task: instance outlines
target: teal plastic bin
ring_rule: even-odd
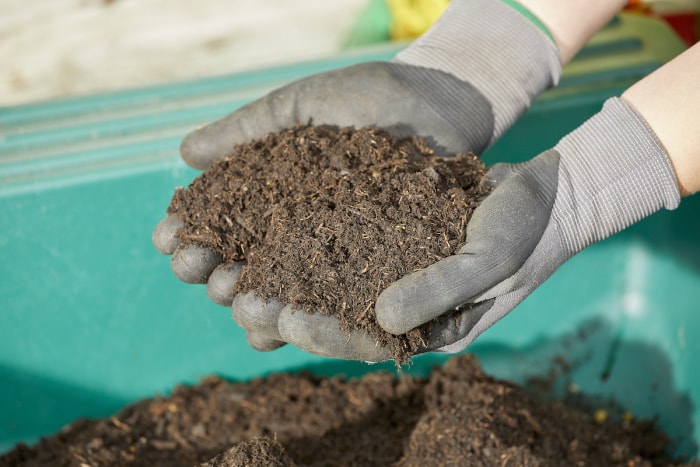
[[[152,229],[162,217],[175,187],[187,184],[197,174],[178,158],[179,140],[194,127],[212,120],[286,82],[316,72],[365,60],[388,59],[397,49],[390,45],[319,62],[193,82],[54,102],[0,109],[0,452],[53,433],[76,418],[106,416],[140,398],[170,391],[178,383],[196,383],[200,377],[214,373],[240,381],[274,372],[307,369],[320,374],[356,375],[379,369],[392,370],[392,364],[371,366],[316,357],[290,347],[271,353],[257,353],[247,346],[243,332],[232,322],[229,311],[206,300],[204,287],[181,284],[170,272],[167,258],[158,254],[149,242]],[[574,382],[584,393],[612,400],[641,418],[658,418],[659,425],[673,437],[676,452],[696,457],[700,436],[700,197],[686,199],[677,211],[659,213],[574,257],[518,308],[477,340],[468,350],[479,356],[487,373],[520,382],[535,376],[557,375],[556,390]],[[484,155],[485,162],[524,160],[547,148],[599,109],[603,102],[681,50],[680,44],[651,55],[645,37],[632,35],[633,48],[587,49],[556,90],[544,94],[502,140]],[[418,357],[409,372],[423,374],[446,356],[430,355]],[[568,362],[568,370],[556,373],[560,359]],[[602,60],[625,65],[603,67]]]

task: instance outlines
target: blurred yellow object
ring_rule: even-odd
[[[413,39],[423,34],[439,17],[448,5],[450,0],[387,0],[387,3],[391,17],[390,36],[392,40],[406,40]]]
[[[599,424],[601,424],[607,421],[608,417],[608,412],[603,409],[599,409],[594,412],[593,417],[595,422]]]

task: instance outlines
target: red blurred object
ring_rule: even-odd
[[[661,16],[667,22],[687,45],[691,46],[698,41],[698,18],[695,13],[689,12],[691,13],[685,13],[665,14]]]
[[[663,13],[654,11],[652,2],[641,0],[630,0],[626,6],[626,10],[650,16],[659,17],[666,21],[684,42],[689,46],[694,45],[700,38],[700,12],[690,11],[667,12]]]

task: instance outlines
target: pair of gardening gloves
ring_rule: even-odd
[[[681,201],[675,175],[665,151],[645,122],[621,100],[613,97],[596,114],[551,149],[521,164],[496,164],[486,173],[493,189],[472,215],[467,227],[466,244],[455,254],[392,283],[379,295],[375,308],[379,324],[391,334],[401,334],[434,319],[429,338],[419,353],[432,351],[459,352],[527,297],[566,260],[590,244],[611,235],[664,207],[672,210]],[[438,22],[425,34],[389,62],[365,63],[316,75],[285,86],[219,120],[188,135],[180,146],[183,159],[192,167],[204,170],[213,162],[229,154],[234,145],[257,139],[269,132],[291,127],[300,122],[360,127],[373,125],[398,136],[415,135],[425,138],[441,154],[471,151],[480,155],[524,112],[539,93],[557,83],[562,70],[556,43],[533,22],[505,3],[492,0],[454,0]],[[183,223],[173,214],[157,225],[152,238],[158,251],[172,255],[171,266],[175,274],[187,283],[206,283],[209,298],[232,309],[234,320],[247,331],[248,343],[257,350],[270,351],[288,343],[315,354],[350,360],[379,361],[390,359],[389,351],[360,330],[348,334],[340,329],[336,317],[298,311],[273,299],[265,301],[252,293],[231,295],[243,263],[224,264],[219,255],[203,247],[180,247],[174,234]]]

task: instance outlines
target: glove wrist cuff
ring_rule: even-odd
[[[556,45],[541,29],[515,9],[499,0],[453,0],[448,8],[430,30],[396,56],[395,62],[435,69],[449,73],[461,80],[469,83],[485,96],[492,106],[495,119],[495,126],[492,142],[500,136],[529,106],[534,98],[542,91],[558,83],[561,73],[561,62]]]
[[[561,156],[558,193],[552,216],[559,226],[568,250],[572,255],[590,244],[612,235],[662,208],[675,209],[681,200],[675,173],[665,150],[647,123],[620,98],[612,98],[605,102],[602,110],[560,141],[555,148]]]

